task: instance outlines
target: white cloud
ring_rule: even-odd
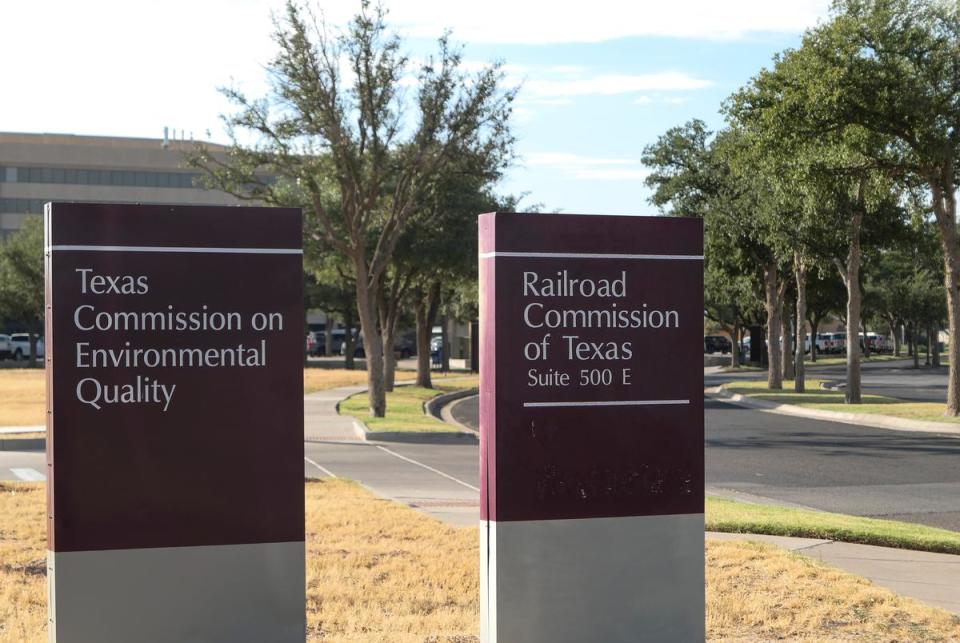
[[[541,168],[562,174],[566,178],[582,180],[639,181],[644,179],[649,172],[638,160],[626,158],[601,158],[582,156],[577,154],[560,152],[535,152],[524,155],[525,166]]]
[[[577,65],[556,65],[549,68],[548,71],[558,74],[576,75],[584,73],[587,69],[585,67]]]
[[[653,98],[647,95],[642,95],[636,98],[632,101],[636,104],[649,104],[653,102]]]
[[[524,84],[523,91],[529,92],[533,95],[547,97],[553,96],[610,95],[656,90],[693,90],[705,88],[711,85],[710,81],[694,77],[682,72],[667,71],[655,73],[631,75],[621,74],[604,74],[586,78],[562,80],[531,80]]]

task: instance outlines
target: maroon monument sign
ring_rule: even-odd
[[[696,219],[499,213],[480,216],[481,370],[481,474],[482,638],[486,641],[692,641],[704,638],[702,293],[702,222]]]
[[[53,203],[46,210],[48,462],[50,641],[304,641],[303,365],[302,233],[299,209],[150,206]]]

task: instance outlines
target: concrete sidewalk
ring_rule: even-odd
[[[366,390],[366,385],[340,387],[316,392],[305,395],[304,400],[304,441],[347,441],[354,442],[363,440],[363,431],[356,424],[352,417],[340,415],[337,411],[337,406],[340,401],[356,393]]]
[[[706,532],[706,539],[755,541],[773,544],[803,555],[818,559],[831,566],[868,579],[876,585],[887,588],[897,593],[960,615],[960,556],[813,539],[749,534]]]

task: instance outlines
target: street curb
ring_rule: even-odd
[[[8,452],[15,451],[45,451],[46,447],[46,442],[45,438],[35,438],[31,439],[12,440],[10,439],[0,439],[0,451],[4,451]]]
[[[885,429],[907,432],[932,433],[945,434],[960,437],[960,425],[907,419],[871,414],[853,413],[808,409],[794,405],[777,403],[754,399],[727,391],[724,385],[703,389],[706,397],[772,413]]]
[[[425,404],[425,413],[466,430],[477,435],[478,432],[470,428],[455,420],[449,413],[449,407],[453,407],[453,403],[465,398],[479,394],[479,388],[471,388],[440,395],[429,400]]]
[[[479,439],[480,433],[479,431],[462,423],[455,418],[452,412],[454,407],[462,401],[471,397],[479,395],[479,389],[475,389],[472,395],[468,395],[452,401],[440,409],[441,416],[444,421],[459,427],[476,435]]]
[[[460,431],[426,432],[411,432],[377,431],[371,430],[364,421],[357,418],[352,418],[354,430],[359,440],[370,442],[390,442],[428,444],[468,444],[477,442],[479,434],[464,426]],[[438,417],[433,413],[429,411],[430,403],[441,398],[446,397],[449,403],[451,396],[465,397],[476,392],[476,389],[464,389],[466,390],[442,394],[428,400],[424,404],[424,414],[433,417]],[[340,403],[349,397],[364,392],[366,389],[352,393],[339,401],[336,406],[337,413],[340,414]],[[413,383],[406,382],[395,386],[408,385]]]

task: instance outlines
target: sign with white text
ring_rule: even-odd
[[[701,358],[703,306],[702,222],[696,219],[499,213],[480,216],[481,334],[481,517],[485,551],[482,628],[485,641],[572,641],[703,640],[703,387]]]
[[[296,209],[157,206],[53,202],[46,210],[48,437],[48,531],[51,641],[227,641],[246,640],[303,641],[304,632],[303,379],[302,215]]]

